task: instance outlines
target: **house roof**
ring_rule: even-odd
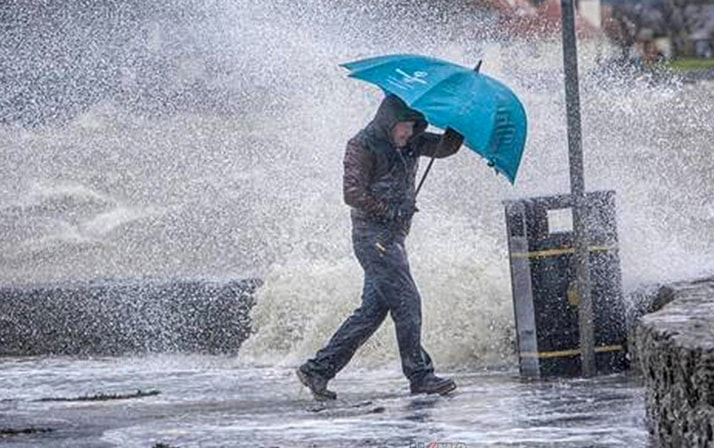
[[[537,5],[533,5],[527,0],[493,0],[493,5],[499,16],[499,24],[504,27],[508,34],[517,37],[549,36],[561,31],[561,9],[560,0],[546,0]],[[575,22],[576,32],[579,37],[594,37],[602,34],[599,28],[588,22],[576,11]]]

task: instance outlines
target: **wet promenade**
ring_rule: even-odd
[[[446,446],[569,447],[647,447],[643,391],[636,379],[621,375],[601,377],[590,380],[576,379],[533,382],[520,379],[516,370],[453,374],[460,387],[451,397],[411,396],[397,368],[370,370],[347,369],[331,385],[340,394],[337,402],[317,403],[299,386],[289,368],[245,368],[233,357],[161,355],[152,357],[81,360],[69,358],[5,358],[0,369],[0,427],[5,433],[0,440],[5,447],[169,447],[325,447],[408,447],[427,446],[434,441]],[[8,434],[28,429],[30,433]]]

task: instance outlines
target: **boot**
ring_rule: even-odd
[[[328,380],[324,379],[324,378],[309,371],[305,363],[296,369],[296,373],[301,383],[308,388],[309,388],[315,399],[319,401],[334,400],[337,398],[337,394],[334,392],[327,389]]]
[[[449,378],[441,378],[432,374],[418,381],[410,383],[410,390],[412,394],[420,394],[420,393],[445,395],[456,389],[457,386],[453,380]]]

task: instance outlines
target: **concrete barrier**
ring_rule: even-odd
[[[636,328],[637,355],[646,389],[647,421],[654,445],[660,447],[714,447],[714,277],[693,282],[681,283],[662,288],[658,295],[661,303],[669,301],[662,309],[640,318]]]
[[[259,280],[241,280],[218,282],[199,280],[108,280],[87,282],[0,288],[0,356],[54,355],[116,355],[129,353],[162,352],[236,353],[242,343],[250,334],[250,310],[254,304],[253,293],[260,284]]]

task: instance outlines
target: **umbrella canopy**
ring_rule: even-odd
[[[502,83],[475,70],[435,58],[417,55],[400,54],[376,57],[340,64],[350,71],[349,76],[377,85],[387,93],[396,95],[412,108],[424,114],[429,123],[443,129],[450,127],[464,136],[466,146],[482,156],[498,171],[514,183],[525,145],[527,124],[525,111],[521,103],[512,91]]]

